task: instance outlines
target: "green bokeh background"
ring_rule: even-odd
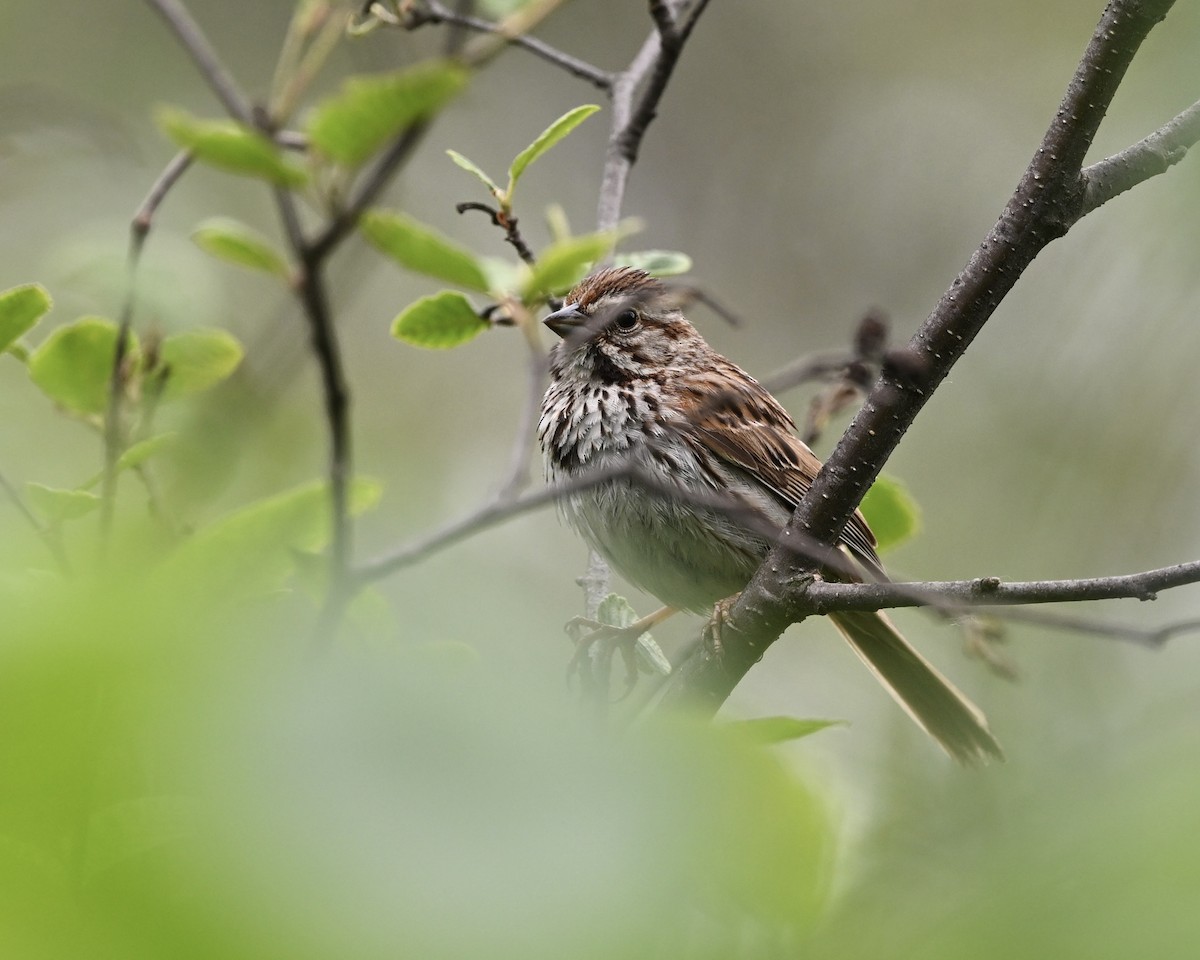
[[[736,330],[703,313],[695,317],[716,347],[760,375],[807,351],[841,346],[866,308],[886,310],[898,339],[909,336],[994,221],[1050,119],[1100,12],[1100,2],[977,4],[863,2],[839,4],[713,3],[695,33],[646,140],[625,204],[647,227],[632,245],[686,250],[695,260],[694,279],[747,320]],[[985,708],[1010,760],[983,773],[954,770],[920,737],[823,623],[793,629],[738,688],[726,711],[733,716],[789,714],[851,721],[780,751],[824,799],[839,836],[832,908],[805,950],[827,957],[1185,957],[1200,939],[1200,782],[1200,643],[1183,636],[1158,653],[1092,636],[1013,626],[1006,650],[1022,677],[1009,684],[962,654],[959,634],[914,612],[896,617],[920,646]],[[886,559],[905,578],[1062,578],[1128,572],[1196,558],[1200,541],[1196,410],[1200,409],[1200,163],[1193,157],[1090,216],[1038,258],[923,414],[889,465],[924,507],[923,533]],[[129,218],[172,151],[150,120],[159,102],[214,116],[219,108],[156,16],[142,2],[1,2],[0,34],[0,288],[39,279],[57,302],[33,339],[80,315],[118,312]],[[278,238],[270,194],[257,184],[197,168],[163,204],[146,252],[138,321],[171,331],[224,326],[246,343],[247,360],[232,382],[172,415],[183,438],[161,471],[164,490],[198,527],[244,503],[320,476],[326,456],[319,393],[302,320],[285,290],[207,258],[187,238],[199,220],[231,214]],[[336,256],[330,277],[352,385],[357,470],[383,482],[383,502],[357,530],[359,556],[371,556],[470,510],[501,480],[522,402],[525,344],[502,329],[449,353],[417,352],[387,335],[394,314],[438,285],[396,270],[355,239]],[[547,511],[481,534],[384,583],[376,632],[398,643],[460,642],[547,712],[511,720],[512,738],[573,710],[562,686],[564,621],[579,612],[583,546]],[[508,255],[497,230],[453,211],[479,187],[443,154],[453,147],[495,174],[553,118],[598,94],[516,50],[499,58],[440,119],[386,200],[485,254]],[[1137,140],[1200,96],[1200,4],[1183,0],[1142,49],[1099,135],[1093,160]],[[96,471],[101,450],[95,436],[54,412],[11,357],[0,357],[0,468],[11,481],[71,486]],[[607,112],[586,122],[523,180],[518,213],[534,249],[548,242],[540,211],[558,201],[578,231],[592,227]],[[264,93],[291,3],[196,0],[190,7],[247,91]],[[638,0],[574,0],[538,30],[546,40],[608,68],[626,64],[649,26]],[[396,68],[438,49],[435,30],[413,35],[382,31],[339,48],[322,84],[332,90],[341,74]],[[1196,591],[1183,588],[1149,604],[1121,601],[1074,611],[1146,627],[1197,616]],[[73,634],[34,613],[0,630],[50,670],[77,657],[76,638],[56,652],[33,641]],[[302,676],[274,700],[278,715],[237,728],[255,751],[250,732],[287,730],[313,679]],[[738,939],[691,942],[695,956],[774,955],[747,930]],[[0,503],[0,544],[21,558],[36,550],[22,517]],[[345,921],[391,942],[381,907]],[[466,715],[480,720],[506,707],[492,688]],[[138,490],[126,483],[119,506],[125,518],[145,512]],[[7,727],[0,736],[36,747],[41,732]],[[308,852],[336,876],[338,846]],[[332,796],[330,810],[372,795],[374,787]],[[696,622],[666,628],[664,645],[684,641]],[[783,398],[801,415],[808,397],[799,390]],[[607,955],[634,955],[619,937]],[[651,780],[617,771],[632,789]],[[166,954],[152,936],[137,949]]]

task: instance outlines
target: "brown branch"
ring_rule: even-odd
[[[505,240],[514,247],[519,257],[529,266],[533,266],[536,262],[536,257],[526,243],[518,228],[518,218],[483,203],[474,201],[467,201],[456,204],[455,210],[461,215],[469,211],[484,212],[490,219],[492,224],[502,229],[505,234]]]
[[[146,0],[150,5],[164,20],[193,60],[197,68],[230,115],[242,123],[251,126],[256,126],[254,111],[249,102],[241,93],[232,77],[185,6],[177,0]]]
[[[1159,591],[1200,582],[1200,560],[1133,574],[1084,579],[1005,582],[993,577],[951,581],[872,583],[846,583],[814,581],[802,589],[803,605],[819,615],[832,611],[871,610],[935,605],[941,609],[1122,599],[1155,600]]]
[[[1037,254],[1094,207],[1089,207],[1082,161],[1132,59],[1151,28],[1165,16],[1173,0],[1112,0],[1103,14],[1053,121],[999,220],[909,344],[904,362],[886,364],[880,379],[795,512],[782,537],[732,609],[723,634],[724,655],[720,664],[698,654],[670,682],[664,700],[688,700],[715,711],[750,667],[789,624],[810,613],[794,601],[795,586],[812,577],[809,566],[794,559],[786,544],[800,536],[834,544],[852,513],[923,406]]]
[[[419,5],[415,5],[402,14],[398,24],[405,29],[411,30],[425,25],[448,24],[478,32],[502,37],[508,44],[524,49],[531,53],[604,91],[610,90],[613,82],[613,75],[556,48],[534,37],[524,34],[512,34],[501,24],[452,11],[434,0],[425,0]]]

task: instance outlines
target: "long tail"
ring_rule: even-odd
[[[1004,758],[1000,746],[989,731],[983,713],[962,694],[910,645],[885,615],[873,612],[843,612],[829,615],[831,619],[861,658],[909,715],[958,762],[971,765]]]

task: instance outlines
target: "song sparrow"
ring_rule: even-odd
[[[571,524],[624,578],[674,608],[703,613],[744,588],[818,472],[821,462],[798,437],[792,419],[776,399],[736,365],[713,350],[681,313],[678,297],[647,273],[631,268],[609,268],[590,275],[570,292],[564,304],[543,322],[562,339],[551,356],[551,382],[543,401],[538,433],[551,481],[569,480],[597,470],[635,468],[639,476],[619,475],[566,500],[562,507]],[[958,761],[971,762],[1002,754],[981,712],[930,665],[880,612],[840,612],[830,616],[852,647],[912,718]],[[885,579],[872,533],[858,511],[844,530],[839,545],[866,577]],[[843,569],[832,574],[847,579],[854,575]]]

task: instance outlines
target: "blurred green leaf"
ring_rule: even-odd
[[[476,312],[464,295],[453,291],[444,291],[417,300],[395,318],[391,330],[393,337],[417,346],[436,349],[446,349],[464,344],[488,328],[489,324]]]
[[[84,413],[101,413],[107,405],[118,331],[117,325],[107,319],[96,317],[84,317],[54,331],[30,356],[28,368],[33,382],[55,402],[69,409]],[[136,352],[136,339],[132,335],[131,353]]]
[[[783,716],[775,716],[735,721],[725,724],[728,728],[748,737],[752,742],[762,745],[770,745],[803,738],[830,727],[846,725],[846,721],[818,719],[802,719]]]
[[[517,182],[527,168],[569,134],[581,123],[601,108],[596,105],[583,105],[569,111],[555,121],[513,160],[509,170],[509,180],[505,196],[510,205]]]
[[[692,270],[693,262],[687,254],[679,251],[659,250],[648,250],[633,252],[619,252],[614,256],[614,265],[624,265],[643,270],[654,276],[663,277],[684,274]]]
[[[179,435],[175,432],[166,432],[148,438],[133,444],[125,450],[117,460],[117,470],[133,469],[142,465],[154,455],[174,441]]]
[[[236,370],[243,357],[243,349],[239,341],[225,330],[196,330],[172,335],[164,340],[159,351],[160,363],[169,370],[163,398],[169,398],[193,394],[208,389],[227,378]]]
[[[216,217],[203,221],[192,234],[193,241],[204,251],[215,257],[237,265],[287,278],[289,271],[285,258],[273,248],[268,240],[247,226],[232,218]]]
[[[123,864],[128,863],[180,840],[190,838],[196,832],[195,800],[181,796],[146,796],[113,804],[94,813],[89,823],[86,857],[83,867],[84,877],[89,883],[102,882],[104,874]]]
[[[465,86],[468,74],[464,68],[448,61],[434,61],[419,64],[398,72],[348,78],[338,93],[320,102],[309,118],[306,126],[313,147],[333,160],[348,166],[358,166],[368,159],[387,142],[415,123],[431,116],[439,110]]]
[[[476,258],[468,251],[458,246],[432,229],[403,214],[374,210],[366,213],[360,220],[360,228],[370,243],[408,269],[451,283],[483,292],[489,289],[487,276]]]
[[[224,599],[261,595],[278,587],[296,565],[296,554],[316,552],[328,542],[330,530],[328,485],[323,482],[315,482],[253,503],[200,530],[178,548],[161,567],[158,574],[167,582],[190,583],[201,591]],[[357,477],[350,488],[350,511],[355,515],[376,504],[382,489],[377,482]]]
[[[178,145],[191,151],[198,160],[232,173],[263,179],[284,187],[302,187],[309,179],[306,170],[284,154],[281,149],[260,133],[232,121],[199,119],[178,108],[162,107],[157,112],[157,121],[166,134]]]
[[[30,482],[25,485],[30,504],[47,520],[52,523],[83,517],[99,507],[102,498],[86,490],[71,490],[55,488],[36,483]]]
[[[522,287],[522,296],[526,303],[532,303],[542,296],[559,294],[568,290],[583,277],[591,266],[611,249],[617,238],[616,232],[601,232],[583,235],[553,244],[545,249],[537,261],[529,271]]]
[[[11,288],[0,293],[0,352],[7,350],[20,337],[30,330],[51,308],[52,301],[47,291],[40,284],[32,283]]]
[[[917,534],[921,527],[921,516],[920,507],[900,480],[887,475],[880,475],[862,500],[861,509],[876,537],[878,550],[882,552],[903,543]]]
[[[474,175],[487,187],[494,197],[500,198],[502,194],[500,189],[481,168],[468,158],[454,150],[446,150],[447,154],[456,165]]]

